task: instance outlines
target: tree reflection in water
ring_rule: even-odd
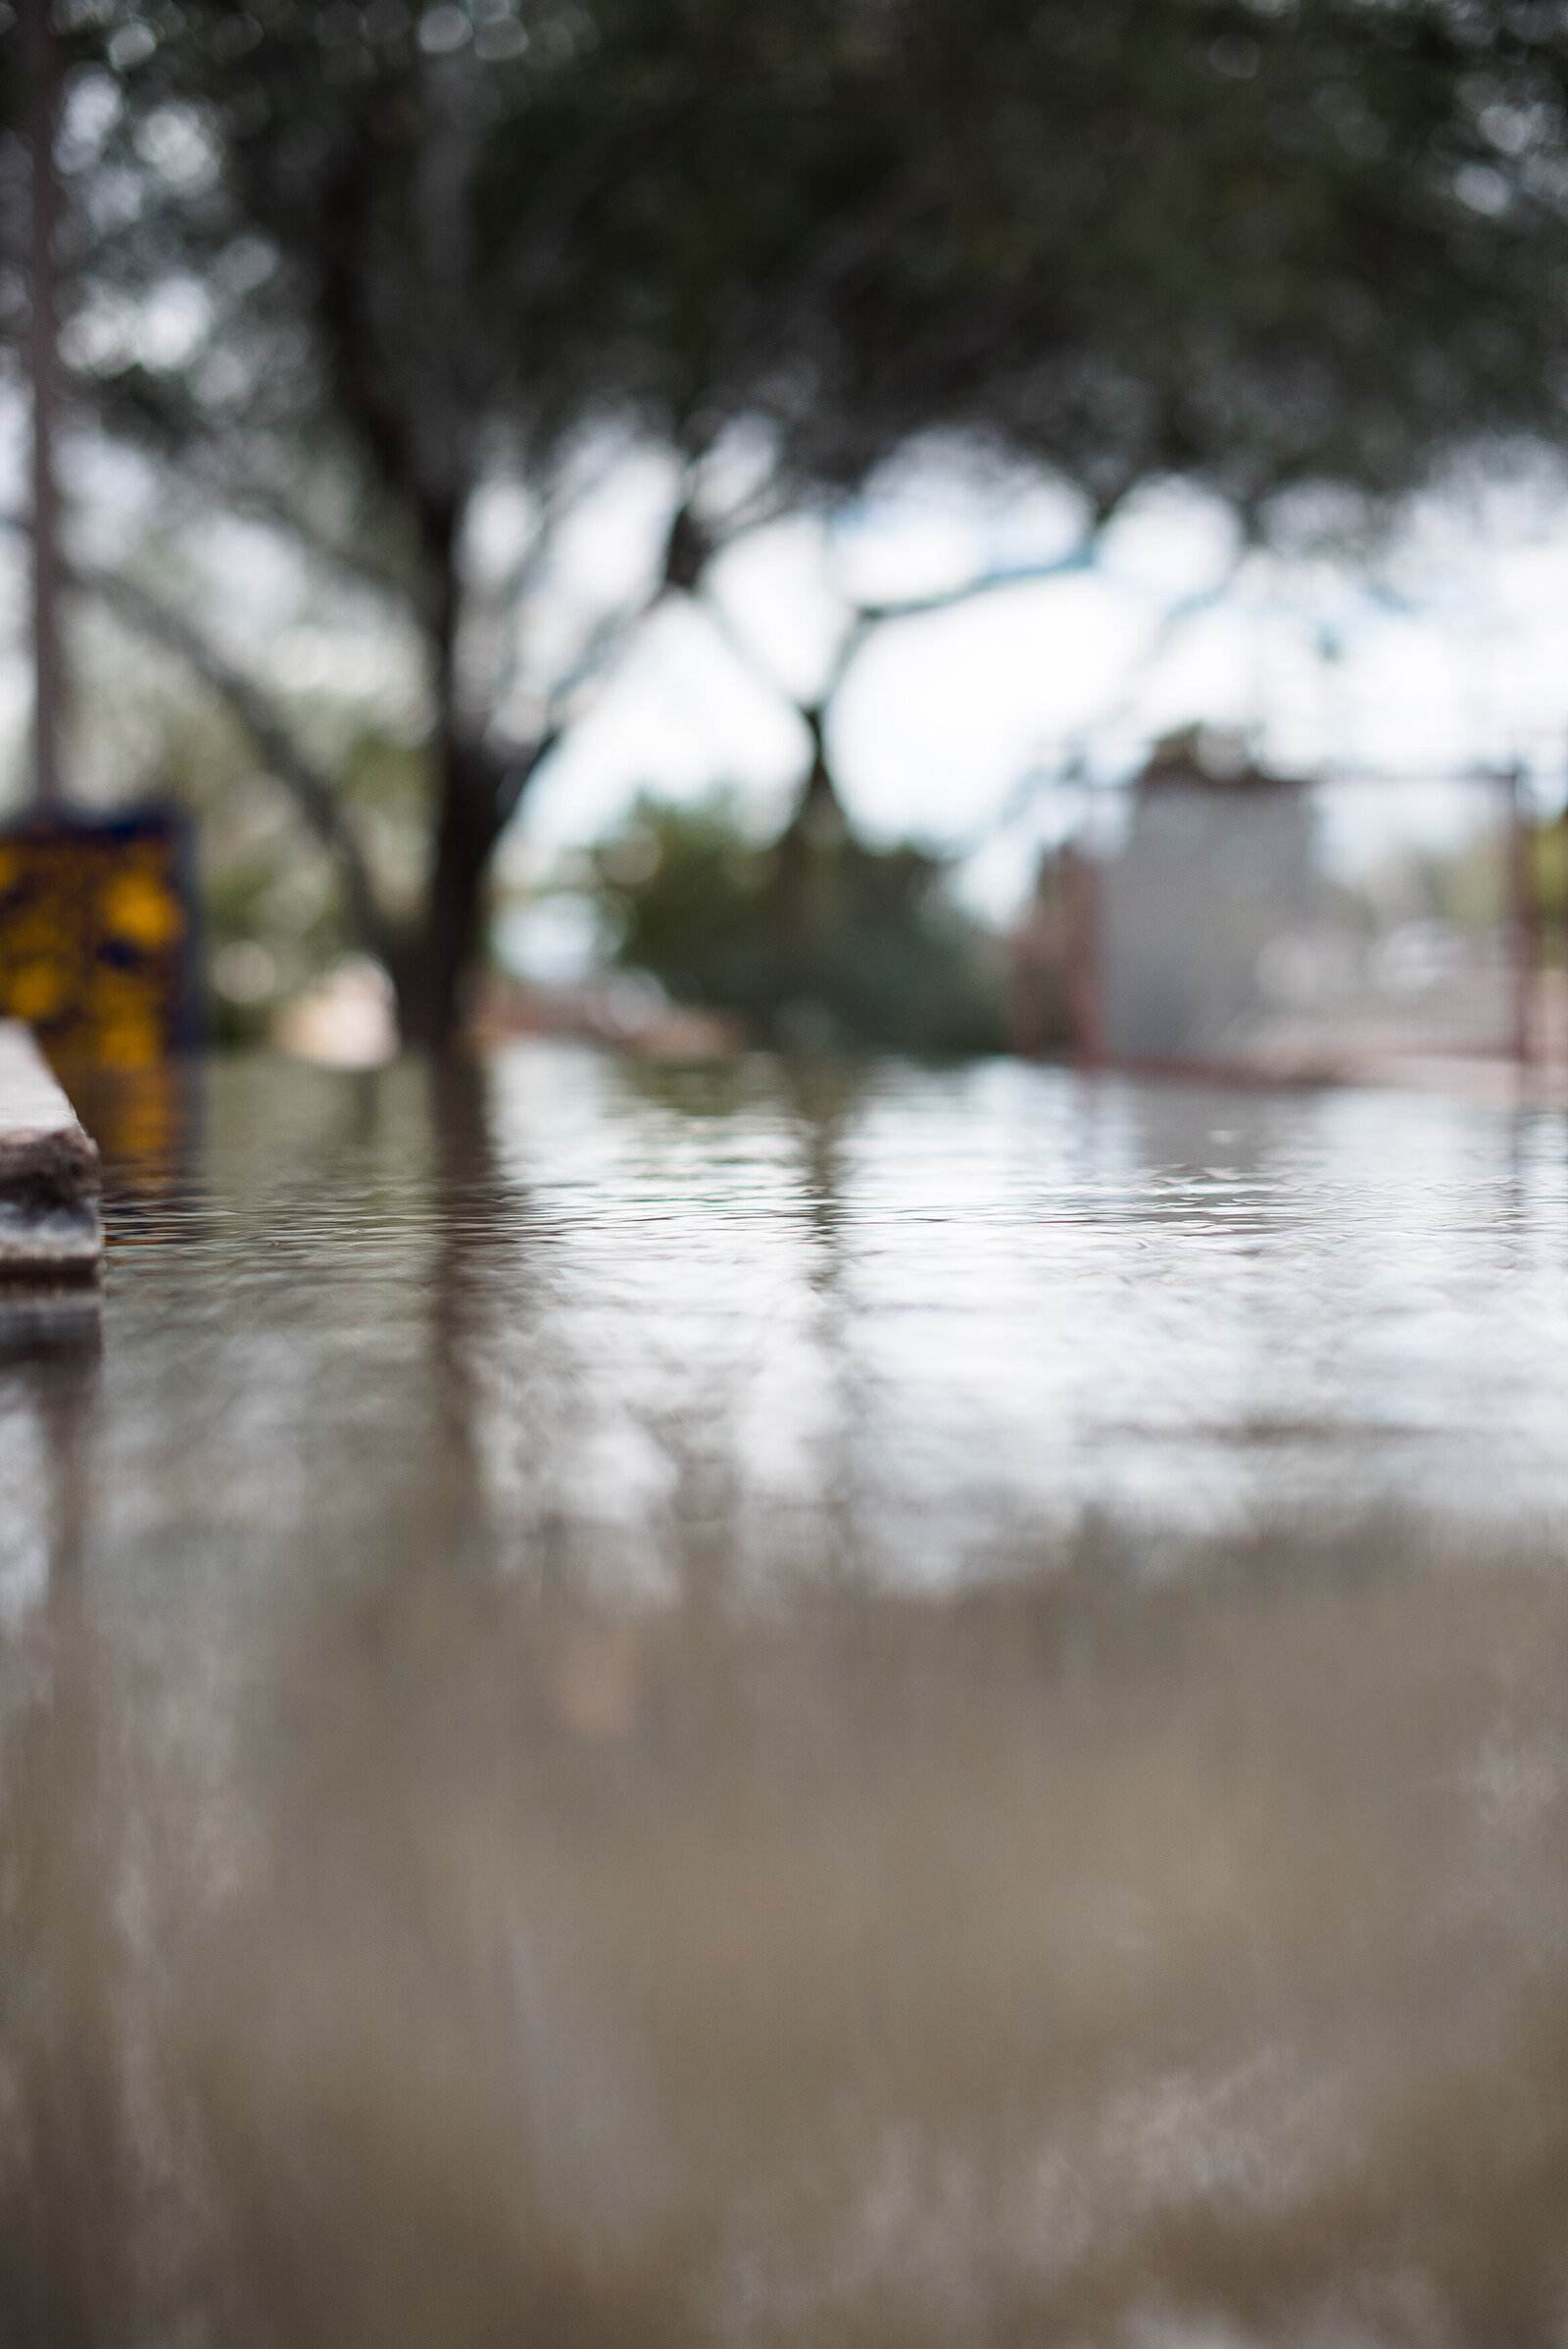
[[[116,1267],[105,1356],[16,1361],[0,1372],[10,1573],[25,1537],[44,1542],[48,1592],[11,1602],[0,1659],[0,2337],[50,2343],[910,2343],[1181,2339],[1548,2342],[1560,2337],[1568,2167],[1565,1588],[1549,1544],[1373,1507],[1172,1541],[1103,1513],[1053,1532],[999,1509],[984,1576],[901,1588],[859,1542],[876,1491],[855,1449],[881,1403],[856,1387],[855,1109],[789,1096],[767,1145],[802,1168],[798,1226],[829,1316],[801,1325],[825,1346],[847,1486],[788,1511],[765,1573],[716,1377],[707,1417],[650,1407],[644,1433],[666,1466],[640,1530],[575,1484],[600,1344],[552,1181],[526,1181],[475,1076],[397,1071],[348,1088],[220,1100],[200,1231],[157,1266]],[[689,1162],[678,1124],[645,1137],[658,1196]],[[257,1401],[286,1359],[300,1383],[293,1416]],[[344,1238],[326,1168],[350,1189],[357,1236]],[[627,1261],[627,1311],[645,1311],[649,1266]],[[623,1232],[660,1246],[650,1209]]]

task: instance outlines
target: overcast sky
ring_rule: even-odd
[[[1559,804],[1568,746],[1568,492],[1560,474],[1538,464],[1501,482],[1425,499],[1374,563],[1239,554],[1226,514],[1181,488],[1147,492],[1111,527],[1093,570],[1018,586],[875,631],[856,660],[836,703],[831,747],[851,812],[874,838],[911,835],[966,856],[965,893],[999,916],[1018,901],[1041,842],[1071,820],[1082,799],[1049,783],[1075,746],[1091,777],[1109,783],[1131,771],[1154,735],[1194,721],[1248,729],[1264,760],[1290,771],[1441,776],[1524,758],[1548,805]],[[752,537],[720,562],[714,584],[725,629],[689,605],[666,605],[637,637],[613,678],[536,784],[507,862],[514,875],[605,831],[640,786],[682,797],[734,783],[765,825],[779,815],[802,769],[806,738],[789,700],[814,693],[846,618],[845,595],[900,599],[1069,553],[1082,525],[1070,501],[1048,490],[962,479],[929,463],[834,525],[791,521]],[[254,535],[224,539],[220,570],[254,649],[297,683],[346,679],[394,702],[410,674],[410,649],[362,616],[331,632],[300,613],[296,575]],[[667,485],[653,463],[625,466],[586,508],[562,560],[550,609],[564,628],[648,563]],[[0,744],[14,796],[22,770],[28,701],[19,564],[12,551],[0,588],[9,654],[0,667]],[[78,457],[74,476],[88,527],[111,540],[145,524],[144,501],[129,476]],[[1428,796],[1433,822],[1450,821],[1452,794]]]
[[[1040,846],[1081,815],[1085,795],[1051,783],[1076,747],[1091,777],[1108,785],[1132,772],[1156,735],[1196,721],[1247,729],[1264,761],[1290,772],[1387,777],[1386,789],[1336,794],[1333,818],[1347,858],[1399,827],[1446,839],[1475,819],[1484,794],[1449,788],[1392,788],[1526,760],[1544,807],[1560,804],[1568,753],[1568,495],[1558,474],[1537,465],[1506,481],[1427,498],[1373,563],[1251,555],[1242,560],[1226,514],[1180,488],[1149,492],[1113,527],[1093,572],[1008,588],[940,613],[883,627],[865,644],[839,697],[832,739],[837,772],[853,815],[874,837],[915,836],[967,855],[962,886],[972,903],[1004,919],[1027,886]],[[908,596],[1071,548],[1079,522],[1065,499],[996,499],[929,475],[884,506],[826,531],[802,522],[762,535],[723,564],[716,584],[733,631],[756,655],[746,664],[697,611],[670,607],[646,632],[618,679],[537,786],[516,869],[605,829],[639,780],[673,795],[701,794],[721,778],[743,785],[764,823],[781,811],[805,755],[800,724],[755,673],[764,663],[801,696],[821,676],[845,613],[833,584],[875,597]]]

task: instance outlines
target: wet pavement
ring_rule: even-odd
[[[533,1046],[436,1078],[415,1065],[354,1077],[247,1061],[81,1102],[104,1147],[111,1255],[101,1343],[0,1360],[0,2334],[49,2342],[500,2343],[1558,2343],[1568,2323],[1568,1152],[1561,1116],[1412,1095],[1207,1093],[1019,1068],[662,1067]]]

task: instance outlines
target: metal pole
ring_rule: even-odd
[[[1074,1065],[1088,1072],[1102,1069],[1107,1060],[1103,1013],[1099,870],[1093,856],[1079,843],[1070,843],[1063,853],[1063,877],[1066,891],[1068,934],[1067,984]]]
[[[1533,1058],[1533,998],[1536,958],[1535,900],[1530,840],[1524,797],[1524,768],[1516,761],[1507,775],[1509,895],[1514,959],[1514,1055],[1521,1069],[1528,1068]]]
[[[64,683],[59,631],[59,514],[53,457],[56,399],[56,230],[58,199],[54,153],[59,66],[49,20],[49,0],[23,0],[22,19],[27,65],[31,223],[30,240],[28,356],[32,411],[33,641],[35,688],[33,730],[33,796],[37,810],[51,813],[62,800],[59,756]]]

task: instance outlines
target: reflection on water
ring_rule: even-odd
[[[1561,1125],[1430,1101],[1098,1088],[1039,1071],[649,1070],[534,1048],[484,1068],[334,1076],[268,1064],[215,1068],[187,1164],[109,1163],[114,1248],[102,1347],[0,1360],[0,2339],[46,2343],[432,2344],[1560,2343],[1568,2321],[1568,1730],[1564,1730],[1568,1195]]]

